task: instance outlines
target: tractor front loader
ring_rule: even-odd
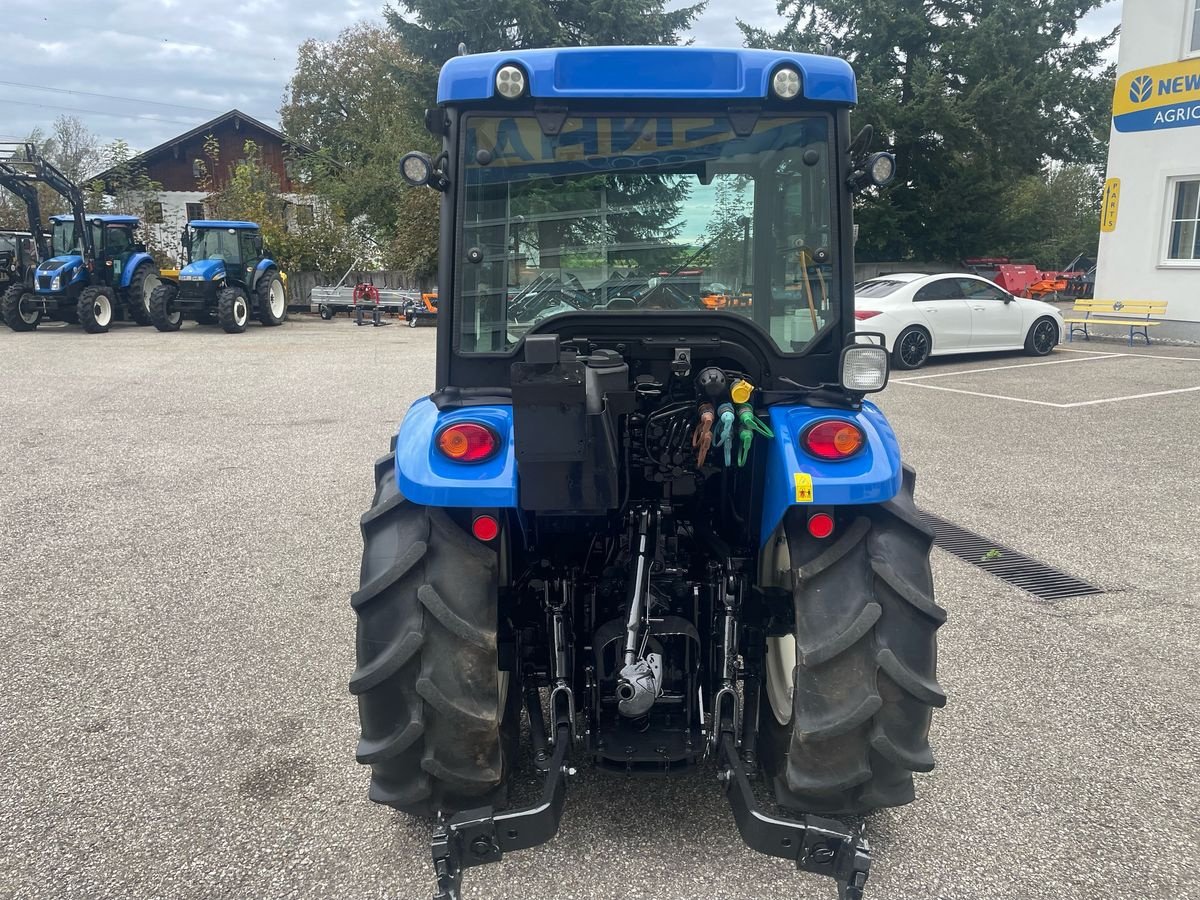
[[[33,231],[35,219],[40,232],[40,212],[37,207],[36,184],[43,183],[66,199],[71,213],[50,217],[51,233],[48,251],[42,254],[31,284],[11,286],[3,295],[2,312],[6,324],[15,331],[34,330],[44,317],[79,324],[89,333],[104,333],[122,313],[140,325],[150,324],[148,300],[159,279],[159,268],[135,235],[141,221],[135,216],[86,213],[82,190],[45,159],[32,144],[20,144],[0,163],[0,182],[11,189],[17,184],[29,190],[24,195]]]
[[[411,405],[388,454],[375,463],[375,500],[360,521],[364,540],[360,586],[350,600],[358,618],[357,665],[350,682],[362,725],[356,758],[371,768],[370,799],[438,822],[432,843],[436,898],[458,898],[464,871],[551,839],[558,829],[571,775],[582,760],[619,778],[711,765],[749,846],[835,880],[843,897],[861,897],[871,861],[866,837],[840,819],[914,800],[913,774],[934,767],[928,737],[932,710],[946,701],[936,678],[936,632],[946,615],[934,600],[929,558],[933,538],[913,504],[914,473],[902,465],[894,430],[867,396],[886,387],[889,360],[878,336],[854,332],[852,195],[884,185],[895,175],[894,157],[867,153],[871,130],[850,135],[855,75],[838,59],[773,51],[627,47],[533,50],[461,56],[445,64],[427,126],[444,144],[436,159],[414,151],[400,161],[405,181],[442,193],[435,392]],[[523,714],[543,792],[531,806],[509,804]],[[744,303],[705,304],[730,284]],[[705,283],[681,288],[675,274],[686,269]]]

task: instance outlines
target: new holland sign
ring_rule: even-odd
[[[1119,132],[1138,132],[1196,126],[1200,126],[1200,58],[1183,62],[1169,64],[1127,73],[1118,80],[1114,100],[1114,124]]]

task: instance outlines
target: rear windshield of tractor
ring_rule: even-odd
[[[233,229],[203,228],[194,230],[190,257],[192,261],[211,260],[220,260],[226,262],[239,262],[240,258],[237,231]]]
[[[571,116],[555,136],[547,136],[532,116],[473,115],[465,123],[456,315],[459,349],[464,352],[502,352],[514,346],[532,326],[557,313],[577,311],[681,310],[751,318],[767,331],[781,352],[798,352],[837,317],[837,252],[830,185],[829,124],[825,117],[763,116],[739,137],[727,118],[694,116]]]

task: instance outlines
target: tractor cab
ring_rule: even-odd
[[[267,256],[259,224],[247,221],[193,220],[185,226],[180,238],[189,262],[178,272],[177,280],[169,280],[150,301],[151,322],[161,331],[176,331],[186,317],[203,324],[219,324],[228,332],[243,332],[251,316],[256,314],[265,325],[280,325],[286,313],[286,283],[275,262]]]
[[[38,257],[35,238],[32,233],[20,231],[0,231],[0,293],[6,291],[9,286],[28,282],[36,266]]]
[[[75,217],[68,215],[51,216],[51,258],[38,265],[37,293],[51,293],[75,287],[80,290],[90,284],[118,287],[130,263],[136,256],[139,263],[145,260],[145,247],[134,235],[141,221],[136,216],[96,214],[88,213],[84,219],[89,235],[82,235]]]
[[[934,634],[945,615],[932,599],[931,534],[918,518],[895,434],[869,396],[887,386],[888,356],[880,335],[857,334],[853,288],[853,195],[884,187],[896,170],[890,153],[868,153],[872,130],[851,131],[849,115],[857,97],[854,73],[842,59],[775,51],[664,47],[527,50],[459,56],[445,64],[426,124],[442,141],[441,154],[407,153],[399,162],[405,182],[442,193],[435,390],[409,407],[388,455],[377,461],[375,501],[364,517],[357,668],[351,681],[363,729],[357,758],[372,767],[371,799],[440,821],[432,841],[438,897],[458,897],[463,869],[549,839],[559,825],[572,756],[619,775],[668,775],[713,758],[739,830],[749,846],[838,880],[844,897],[860,898],[870,858],[860,830],[819,815],[858,815],[913,800],[913,773],[933,767],[928,738],[931,708],[945,702],[934,675]],[[543,791],[539,803],[504,807],[522,706]],[[756,795],[768,791],[789,817],[763,813]]]
[[[254,273],[264,258],[262,234],[259,226],[254,222],[197,220],[189,222],[182,238],[189,262],[180,272],[180,281],[200,281],[214,284],[221,281],[250,282]]]

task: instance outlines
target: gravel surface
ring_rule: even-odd
[[[433,386],[434,331],[303,319],[237,336],[189,325],[173,336],[121,325],[103,337],[64,327],[0,336],[0,685],[0,896],[16,898],[424,898],[430,895],[428,827],[366,801],[366,772],[353,761],[357,714],[345,686],[353,664],[354,619],[347,602],[358,576],[358,517],[370,500],[371,468],[408,404]],[[940,600],[951,616],[941,635],[940,678],[951,704],[935,715],[933,741],[940,768],[918,780],[918,803],[868,819],[876,854],[869,898],[1095,898],[1200,898],[1197,623],[1200,392],[1065,410],[894,384],[880,397],[919,473],[917,500],[936,513],[1108,588],[1105,596],[1042,603],[939,551],[934,558]],[[467,898],[833,898],[833,885],[745,849],[709,765],[669,781],[621,780],[583,767],[556,841],[467,874]],[[1156,347],[1119,360],[940,378],[949,387],[1064,403],[1200,384],[1200,365],[1136,357],[1189,354]],[[920,376],[1026,363],[1022,358],[988,356],[935,362]]]

